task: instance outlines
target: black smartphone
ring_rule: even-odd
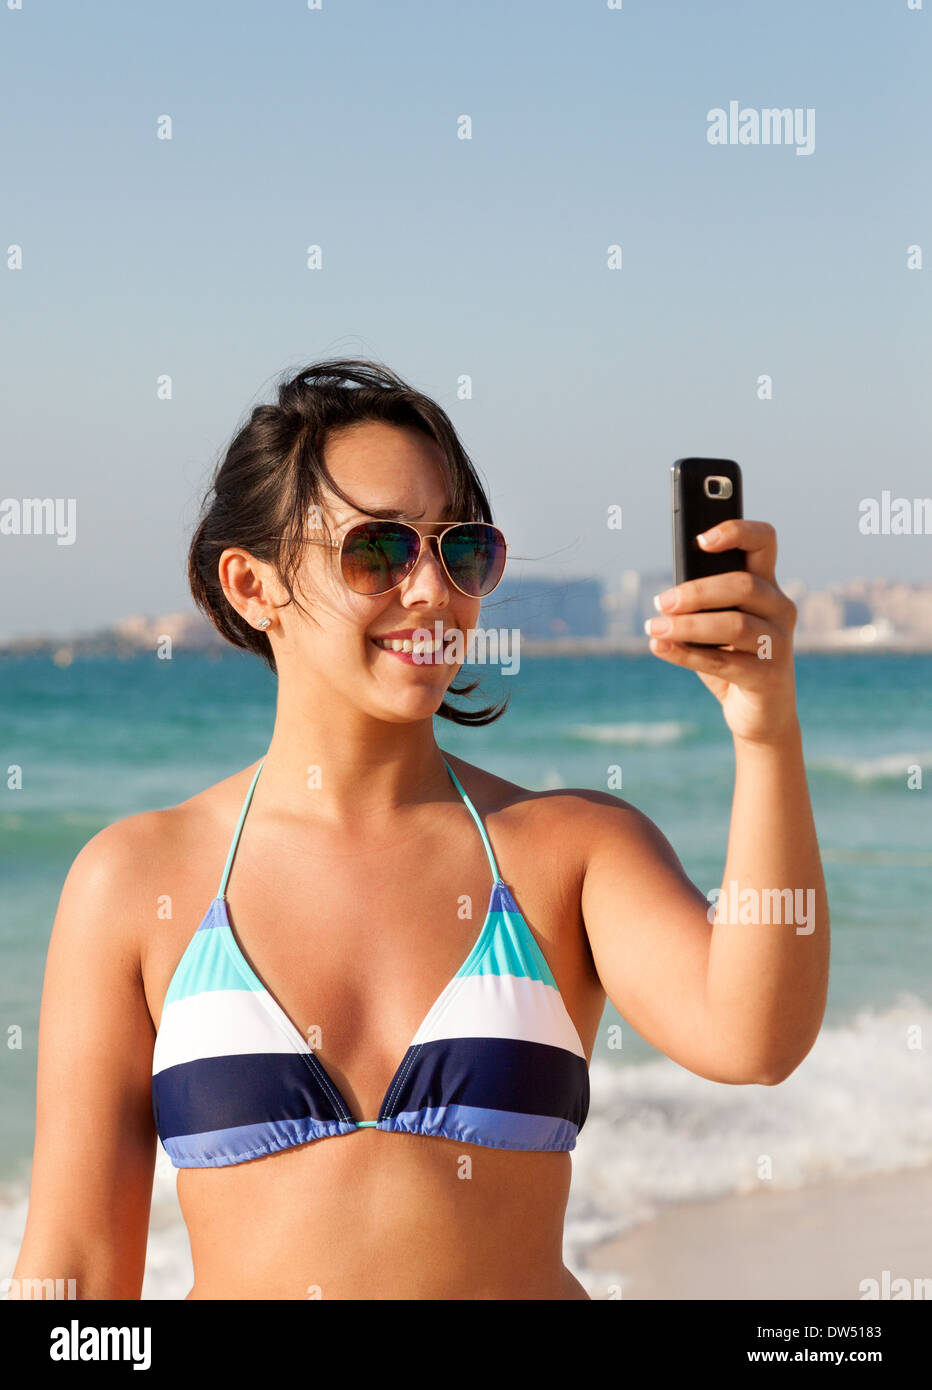
[[[706,552],[697,545],[696,536],[710,529],[718,522],[743,517],[741,469],[735,461],[726,459],[682,458],[675,461],[671,469],[673,525],[674,584],[746,568],[744,551],[735,548],[720,552]]]

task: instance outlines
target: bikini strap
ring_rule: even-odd
[[[444,763],[466,806],[476,823],[483,841],[494,877],[496,883],[501,882],[499,871],[495,860],[489,840],[481,819],[464,789],[449,764],[444,758]]]
[[[246,795],[232,839],[217,896],[218,900],[224,898],[230,874],[243,827],[260,773],[264,762],[264,757],[259,763]],[[467,808],[478,827],[496,883],[501,881],[497,864],[488,837],[481,819],[465,790],[450,765],[444,758],[444,763]]]
[[[217,896],[218,900],[224,898],[232,866],[244,823],[259,776],[264,762],[264,757],[259,763],[244,801],[236,828],[233,835]]]

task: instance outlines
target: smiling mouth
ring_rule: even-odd
[[[369,638],[377,648],[397,654],[418,655],[425,658],[439,655],[454,639],[456,635],[454,631],[448,631],[440,642],[433,637],[415,639],[407,638],[402,639],[398,638],[385,639]]]

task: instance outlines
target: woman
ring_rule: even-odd
[[[723,884],[746,890],[814,889],[815,930],[716,921],[658,828],[625,801],[589,789],[534,793],[441,751],[432,716],[488,724],[504,710],[463,711],[444,700],[464,654],[446,638],[475,633],[482,600],[500,580],[505,551],[477,476],[443,410],[388,371],[367,362],[320,362],[280,386],[278,404],[256,407],[219,467],[188,557],[194,598],[228,640],[264,657],[279,678],[274,732],[265,758],[170,809],[133,816],[101,831],[77,855],[64,887],[50,942],[40,1022],[37,1128],[29,1217],[16,1275],[74,1277],[79,1298],[140,1297],[157,1136],[173,1161],[196,1274],[189,1299],[586,1299],[587,1293],[562,1263],[562,1228],[575,1141],[589,1108],[588,1068],[606,996],[638,1032],[685,1068],[722,1083],[773,1085],[792,1073],[813,1045],[824,1011],[828,964],[828,915],[795,709],[792,651],[793,607],[774,581],[775,535],[764,522],[728,522],[708,548],[745,550],[748,570],[682,586],[663,596],[650,647],[659,658],[694,670],[719,700],[736,747],[736,790]],[[441,637],[434,651],[403,637],[421,630]]]

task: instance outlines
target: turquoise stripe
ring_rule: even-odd
[[[201,928],[194,934],[179,964],[165,997],[164,1005],[204,992],[222,990],[256,991],[262,989],[261,982],[250,983],[236,965],[225,948],[220,929],[214,918],[216,899]],[[207,927],[217,928],[210,931]]]
[[[500,883],[492,898],[493,905],[480,938],[454,978],[478,975],[512,976],[541,982],[556,989],[556,983],[545,957],[506,887]]]

